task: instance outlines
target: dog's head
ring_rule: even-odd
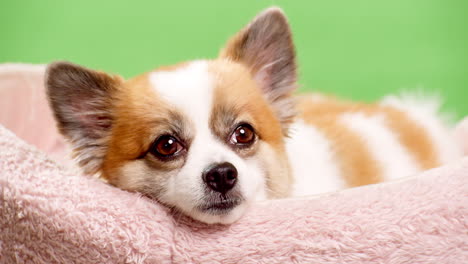
[[[64,62],[53,63],[48,68],[46,82],[49,99],[61,132],[71,143],[77,161],[88,175],[98,173],[110,183],[122,189],[140,192],[203,222],[212,223],[230,223],[238,219],[252,200],[270,197],[282,197],[288,194],[291,184],[288,161],[285,153],[284,140],[294,115],[294,106],[290,95],[296,84],[296,70],[294,50],[288,23],[281,10],[270,8],[262,13],[230,40],[217,59],[193,61],[159,69],[128,80]]]

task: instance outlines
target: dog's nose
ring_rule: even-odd
[[[226,193],[234,187],[237,181],[237,170],[232,164],[228,162],[213,164],[206,169],[203,173],[202,178],[209,188],[217,192],[224,194]]]

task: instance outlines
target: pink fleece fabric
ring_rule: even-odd
[[[33,101],[29,101],[32,89],[43,91],[42,81],[43,67],[23,65],[0,66],[0,122],[6,127],[0,126],[0,263],[468,263],[468,158],[395,182],[366,186],[313,197],[267,201],[253,205],[250,211],[238,222],[228,226],[209,226],[172,212],[159,204],[140,195],[119,190],[95,179],[81,175],[68,165],[62,140],[52,128],[54,124],[41,93],[34,92]],[[24,111],[23,107],[33,107],[32,112]]]

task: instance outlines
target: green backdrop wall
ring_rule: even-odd
[[[294,34],[300,66],[301,91],[312,90],[337,94],[344,97],[368,101],[376,99],[386,94],[404,90],[424,89],[429,92],[441,94],[446,100],[445,109],[455,112],[458,118],[468,114],[468,0],[397,0],[387,1],[363,0],[255,1],[251,0],[233,1],[114,1],[83,0],[77,1],[30,0],[26,1],[0,1],[0,62],[14,62],[47,63],[56,59],[68,60],[94,68],[121,74],[129,77],[156,67],[191,59],[215,57],[227,38],[248,22],[257,12],[271,5],[277,5],[283,8],[289,17]]]

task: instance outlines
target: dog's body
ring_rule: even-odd
[[[455,144],[450,140],[449,129],[440,119],[436,109],[429,104],[393,97],[372,105],[351,103],[320,95],[305,95],[297,98],[290,95],[296,87],[296,70],[294,50],[288,24],[281,10],[273,8],[262,13],[250,24],[230,40],[217,59],[194,61],[155,70],[126,81],[121,78],[90,70],[68,63],[56,63],[49,66],[47,80],[49,98],[61,131],[69,140],[74,148],[77,160],[87,174],[98,173],[111,184],[126,190],[140,192],[199,220],[209,223],[230,223],[238,219],[253,200],[313,194],[394,179],[436,166],[459,155]]]
[[[318,95],[306,96],[300,97],[298,105],[299,114],[291,130],[291,137],[286,144],[295,180],[293,194],[298,196],[338,190],[343,188],[381,182],[411,175],[419,171],[435,167],[454,159],[460,155],[459,149],[452,138],[449,127],[440,119],[439,104],[435,99],[419,99],[406,96],[390,96],[377,103],[371,104],[348,102]]]

